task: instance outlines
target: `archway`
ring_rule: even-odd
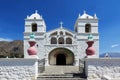
[[[73,65],[74,63],[74,56],[73,52],[68,49],[64,48],[55,48],[57,49],[53,49],[49,54],[49,64],[52,65]]]

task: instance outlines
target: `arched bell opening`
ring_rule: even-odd
[[[86,33],[90,33],[91,31],[91,24],[86,24],[85,27],[85,31]]]
[[[32,23],[32,32],[37,32],[37,24],[36,23]]]

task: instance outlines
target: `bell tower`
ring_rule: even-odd
[[[44,33],[46,32],[46,25],[44,20],[41,15],[39,15],[37,10],[36,9],[35,13],[30,16],[27,16],[26,20],[25,18],[25,33],[32,32],[34,32],[37,33],[35,32]]]
[[[96,33],[98,34],[98,19],[95,13],[94,16],[91,16],[89,15],[84,11],[83,15],[80,15],[79,13],[78,19],[76,21],[74,28],[76,33],[80,34],[84,34],[82,33],[87,34],[92,33],[95,34],[93,33],[97,34]]]
[[[95,47],[95,53],[96,51],[95,56],[98,57],[99,55],[99,39],[98,24],[98,19],[95,13],[93,16],[87,14],[85,10],[84,12],[81,16],[80,13],[75,23],[74,29],[75,31],[79,46],[81,44],[82,46],[83,42],[85,44],[85,42],[88,40],[88,36],[91,35],[93,36],[94,40],[95,43],[94,43],[93,47]],[[85,49],[84,47],[88,47],[87,46],[87,45],[84,45],[85,46],[83,47],[81,47],[79,47],[83,49],[84,48],[84,51],[86,50]],[[85,53],[84,54],[86,53],[84,52],[78,51],[81,53]]]
[[[24,57],[27,58],[28,57],[27,50],[29,48],[29,44],[27,43],[29,39],[29,36],[32,34],[30,33],[34,33],[36,42],[37,48],[40,48],[40,46],[39,42],[43,42],[44,41],[44,37],[46,32],[46,25],[44,20],[40,14],[39,15],[37,10],[36,9],[35,14],[34,12],[31,16],[27,16],[26,20],[25,18],[25,23],[24,38]],[[40,41],[41,40],[43,41]],[[41,45],[42,47],[42,44]]]

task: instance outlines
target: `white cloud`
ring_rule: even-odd
[[[0,41],[14,41],[12,39],[4,38],[0,38]]]
[[[111,45],[111,49],[112,48],[119,46],[119,44],[115,44]]]

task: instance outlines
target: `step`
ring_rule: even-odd
[[[80,71],[79,72],[79,67],[77,66],[46,66],[45,69],[44,73],[50,73],[50,74],[54,73],[58,74],[69,73],[79,73]]]
[[[83,73],[80,73],[79,68],[78,66],[45,66],[45,71],[44,72],[39,74],[37,78],[37,80],[87,80],[84,75]]]
[[[38,78],[73,78],[73,74],[51,74],[41,73],[43,74],[39,74]]]
[[[49,74],[41,73],[43,74],[39,74],[39,77],[38,75],[37,80],[87,80],[86,77],[82,74],[81,73],[77,74],[79,73],[75,74],[74,73],[68,74]]]
[[[88,79],[78,78],[39,78],[36,80],[86,80]]]

